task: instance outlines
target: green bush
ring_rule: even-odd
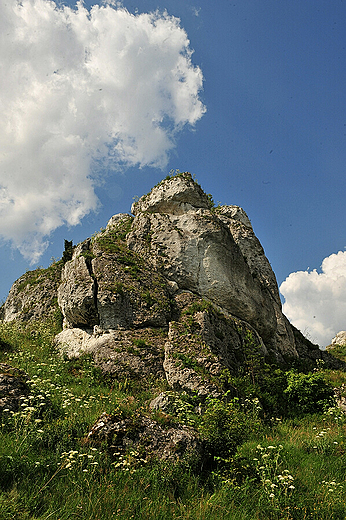
[[[287,381],[288,385],[284,392],[288,399],[288,404],[291,414],[294,413],[298,415],[306,413],[321,413],[325,408],[334,404],[334,392],[332,386],[326,382],[322,372],[309,373],[307,374],[291,371],[288,372]]]
[[[200,431],[206,443],[207,448],[212,455],[226,458],[234,454],[239,445],[249,438],[250,434],[260,429],[260,421],[258,417],[259,408],[256,399],[254,404],[248,400],[242,403],[237,397],[228,402],[213,398],[208,398],[205,412],[202,417],[202,422],[200,427]]]

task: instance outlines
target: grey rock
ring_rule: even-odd
[[[110,230],[110,229],[115,227],[116,228],[123,222],[129,219],[129,218],[132,219],[132,218],[129,214],[125,213],[120,213],[112,216],[109,220],[107,224],[106,230]]]
[[[38,268],[23,275],[13,284],[1,312],[1,319],[5,322],[10,322],[16,320],[25,322],[29,321],[46,320],[55,317],[58,310],[57,299],[57,292],[61,279],[62,262],[57,262],[46,269]]]
[[[337,345],[342,345],[340,346],[346,345],[346,331],[341,331],[336,334],[336,335],[332,340],[331,344],[332,346]]]
[[[128,330],[115,330],[103,331],[97,328],[95,332],[75,328],[64,330],[55,337],[55,345],[60,352],[70,358],[74,358],[89,354],[94,358],[95,366],[99,367],[103,374],[114,377],[120,380],[146,378],[146,380],[153,379],[164,379],[165,375],[163,369],[163,337],[154,330],[148,329],[140,332]]]
[[[170,314],[170,302],[168,289],[162,275],[150,266],[138,255],[126,249],[125,245],[117,252],[104,251],[100,244],[96,242],[93,249],[95,257],[92,261],[92,270],[98,286],[96,299],[100,327],[104,330],[122,328],[164,327],[168,325]]]
[[[176,391],[183,391],[196,394],[203,400],[209,395],[219,397],[226,391],[233,392],[233,388],[228,381],[228,376],[238,371],[241,366],[250,371],[262,361],[267,352],[262,340],[251,325],[239,319],[220,311],[210,302],[195,297],[190,293],[182,293],[176,297],[177,306],[180,307],[181,315],[179,321],[172,321],[169,328],[168,339],[165,345],[165,357],[163,365],[169,385]]]
[[[282,307],[276,277],[266,256],[263,248],[253,230],[250,220],[243,209],[234,205],[229,206],[222,206],[217,209],[217,215],[228,227],[244,258],[249,267],[253,278],[259,280],[262,288],[266,292],[267,296],[271,301],[275,312],[277,328],[274,336],[271,340],[271,349],[275,351],[279,354],[293,358],[298,356],[293,333],[289,322],[282,312]]]
[[[138,463],[142,458],[147,460],[154,459],[173,461],[177,461],[181,459],[185,456],[201,456],[203,449],[202,443],[197,432],[193,429],[182,425],[176,424],[164,428],[156,421],[148,417],[143,416],[132,418],[124,418],[103,413],[93,426],[88,435],[88,441],[97,444],[106,441],[109,450],[115,459],[124,454],[130,449],[135,449],[138,457]]]
[[[191,204],[191,198],[184,198],[186,193],[190,196],[195,185],[190,176],[171,178],[168,182],[170,199],[164,204],[166,192],[166,182],[152,190],[143,203],[139,200],[134,211],[136,215],[131,231],[127,238],[128,247],[139,254],[146,256],[156,268],[160,269],[167,278],[176,282],[180,289],[189,290],[209,299],[230,313],[248,322],[256,328],[265,341],[273,337],[278,326],[272,301],[257,278],[252,276],[250,269],[244,258],[229,229],[218,216],[209,210],[207,202],[197,208]],[[175,200],[173,194],[176,187],[180,200]],[[189,211],[182,212],[185,203],[189,205]],[[200,200],[200,188],[194,188]]]
[[[66,356],[70,359],[74,358],[79,357],[84,354],[92,353],[91,343],[92,335],[92,330],[87,331],[77,327],[72,328],[67,328],[55,336],[54,341],[55,346],[62,354]]]
[[[58,303],[64,317],[66,327],[91,327],[99,323],[99,319],[95,301],[96,289],[95,282],[90,273],[86,258],[82,256],[82,250],[79,256],[74,255],[74,258],[66,263],[62,272],[62,280],[58,290]]]
[[[29,376],[23,371],[4,363],[0,363],[0,414],[6,410],[7,412],[16,412],[18,409],[20,404],[21,398],[29,395],[29,385],[28,387]]]
[[[167,392],[162,392],[152,400],[149,405],[150,410],[160,410],[164,412],[168,411],[169,410],[171,401],[170,396]]]
[[[209,209],[210,203],[208,198],[201,188],[192,178],[190,174],[186,173],[181,174],[163,181],[153,188],[149,194],[143,196],[136,202],[132,206],[131,211],[135,216],[143,212],[156,213],[166,213],[174,215],[181,215],[190,211],[194,211],[199,208]]]
[[[344,384],[343,384],[339,387],[334,388],[334,392],[335,398],[337,405],[343,413],[346,413],[346,385]]]

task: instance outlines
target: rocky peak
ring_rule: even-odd
[[[210,203],[208,197],[197,183],[193,179],[190,173],[186,172],[172,177],[168,177],[153,188],[149,194],[143,196],[136,202],[132,206],[131,211],[135,216],[142,212],[156,213],[177,215],[181,215],[190,211],[194,211],[199,208],[209,209]]]
[[[277,322],[273,305],[259,279],[254,276],[239,246],[234,239],[228,213],[240,215],[242,227],[244,222],[252,230],[250,222],[243,210],[236,211],[221,209],[221,213],[212,208],[209,198],[192,178],[190,174],[186,173],[164,180],[148,194],[140,199],[133,209],[135,216],[131,231],[126,239],[128,247],[139,254],[144,254],[156,269],[160,269],[168,279],[175,282],[180,290],[187,290],[207,298],[228,312],[250,323],[266,341],[274,336],[277,328]]]

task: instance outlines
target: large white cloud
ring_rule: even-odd
[[[46,247],[45,238],[61,224],[75,225],[89,212],[97,208],[98,202],[94,189],[97,175],[102,168],[111,170],[132,165],[162,167],[167,163],[169,153],[174,146],[176,133],[185,125],[194,125],[206,110],[199,98],[203,77],[200,69],[192,64],[188,37],[178,19],[163,13],[132,15],[125,8],[95,5],[89,12],[79,1],[76,8],[60,7],[50,0],[8,0],[0,2],[0,102],[1,112],[0,139],[0,236],[11,241],[25,256],[35,262]]]
[[[293,324],[317,343],[322,346],[326,346],[331,343],[332,338],[341,330],[346,330],[346,252],[340,250],[337,254],[333,254],[323,260],[320,273],[315,269],[311,271],[300,271],[291,273],[281,285],[280,290],[285,299],[283,311]]]

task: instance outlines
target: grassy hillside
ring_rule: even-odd
[[[25,370],[31,377],[30,392],[17,413],[3,412],[0,422],[0,519],[36,520],[108,519],[193,520],[344,519],[346,515],[346,420],[332,402],[330,382],[335,386],[346,382],[345,373],[320,369],[316,372],[306,374],[265,365],[239,375],[231,381],[239,397],[223,401],[208,399],[202,415],[198,414],[196,396],[177,396],[170,413],[150,412],[148,404],[161,390],[169,390],[162,384],[111,380],[105,381],[89,357],[71,361],[60,358],[51,343],[58,327],[54,324],[32,323],[26,326],[15,323],[1,323],[0,328],[0,361]],[[199,432],[208,456],[204,460],[188,457],[175,463],[151,460],[131,447],[126,454],[111,454],[106,444],[91,443],[86,436],[102,412],[124,416],[150,415],[165,426],[178,422],[192,426]]]

